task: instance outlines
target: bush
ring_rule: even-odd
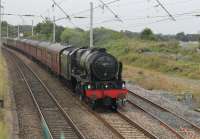
[[[124,37],[122,33],[112,30],[101,27],[102,28],[95,28],[94,31],[94,43],[98,45],[104,44],[110,41],[122,39]]]
[[[140,35],[141,39],[148,40],[156,40],[156,38],[154,34],[151,29],[147,28],[145,28],[141,33],[141,37]]]
[[[47,20],[47,21],[37,24],[35,28],[34,27],[35,35],[36,33],[35,39],[40,40],[45,40],[52,41],[53,39],[53,29],[52,31],[53,24],[52,22]],[[60,38],[61,34],[64,30],[64,27],[60,26],[56,26],[56,42],[60,42],[61,41]]]
[[[67,28],[62,32],[61,36],[61,40],[63,44],[64,43],[70,44],[76,47],[84,47],[89,45],[89,42],[86,35],[87,35],[86,32],[83,31],[79,29],[75,29]]]
[[[200,48],[200,37],[198,41],[199,43],[199,50]]]

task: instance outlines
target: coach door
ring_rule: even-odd
[[[52,64],[51,60],[52,62],[52,57],[51,53],[47,52],[47,64],[50,69],[51,67],[51,62]]]

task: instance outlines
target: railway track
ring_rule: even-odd
[[[105,109],[102,113],[102,109],[98,112],[93,111],[83,100],[81,104],[91,113],[98,119],[106,126],[117,136],[122,139],[159,139],[159,137],[158,137],[154,134],[138,123],[135,122],[129,118],[124,114],[120,111],[115,112],[111,111],[106,111]],[[79,101],[79,97],[77,95],[76,97],[77,101]],[[73,93],[70,94],[74,95]]]
[[[115,112],[112,111],[96,112],[92,110],[83,102],[83,106],[84,104],[90,112],[95,115],[95,117],[104,123],[105,127],[106,126],[117,136],[122,139],[159,139],[158,137],[137,123],[136,123],[119,111]]]
[[[139,139],[137,138],[144,139],[159,139],[151,134],[146,134],[143,132],[144,130],[141,131],[140,128],[137,127],[130,122],[128,118],[128,120],[118,113],[109,113],[111,114],[104,113],[106,114],[101,113],[100,115],[102,119],[103,118],[109,125],[111,125],[113,129],[117,131],[122,137],[120,138],[129,139]]]
[[[26,83],[28,84],[30,92],[32,92],[32,96],[34,97],[37,102],[38,107],[39,107],[42,119],[46,122],[49,128],[49,131],[52,137],[55,136],[54,138],[58,138],[61,132],[65,134],[68,138],[84,138],[84,137],[80,131],[76,131],[76,127],[72,120],[70,120],[69,116],[65,113],[61,106],[58,103],[54,97],[44,84],[32,70],[24,64],[17,58],[13,60],[19,60],[16,62],[19,66],[18,67],[20,71],[20,74],[23,74],[23,77]],[[137,123],[134,122],[127,117],[122,113],[119,111],[116,113],[100,113],[92,112],[99,119],[114,133],[120,138],[126,139],[127,138],[140,138],[145,139],[150,138],[155,139],[159,138],[157,136],[150,132],[144,127],[143,127]],[[60,115],[64,115],[65,122],[62,122],[62,120],[59,116],[55,119],[55,115]],[[65,127],[69,128],[65,131],[70,131],[70,134],[66,134],[61,130],[65,128]],[[52,99],[57,106],[54,107],[54,104],[48,103],[51,102]],[[44,87],[37,88],[38,84],[39,84]],[[34,76],[29,77],[30,73],[29,74],[30,71]],[[42,91],[40,90],[46,90],[46,93],[41,93]],[[57,114],[61,109],[61,114]],[[47,95],[47,99],[44,94],[49,94]],[[60,119],[56,122],[54,121],[57,119]],[[65,119],[66,115],[67,115],[67,121],[66,119]],[[51,130],[55,128],[57,130]],[[50,115],[54,115],[54,116],[48,116]],[[52,121],[52,124],[51,122],[47,121]],[[48,118],[45,117],[47,116]],[[74,127],[75,126],[75,130]]]
[[[83,100],[81,103],[81,105],[83,105],[91,113],[98,119],[115,134],[118,138],[125,139],[159,139],[159,138],[144,127],[142,126],[138,123],[136,123],[121,112],[119,111],[115,112],[111,111],[104,111],[103,113],[101,109],[100,112],[96,112],[91,109]],[[79,101],[80,101],[78,96],[76,96],[76,100]],[[73,95],[74,97],[74,95],[71,91],[71,95]]]
[[[14,109],[16,110],[16,114],[14,114],[15,125],[15,129],[12,131],[17,135],[15,136],[16,138],[25,139],[32,138],[43,139],[43,137],[40,119],[34,103],[32,100],[32,98],[29,94],[29,92],[24,81],[22,80],[21,73],[20,75],[17,71],[16,73],[16,67],[12,60],[11,62],[10,54],[9,57],[5,50],[2,51],[2,52],[6,60],[8,72],[9,73],[10,85],[10,92],[13,98],[12,99],[12,105],[14,105]],[[31,119],[32,120],[27,120],[27,119]]]
[[[130,104],[149,114],[151,116],[156,119],[164,126],[173,132],[178,138],[183,139],[189,139],[187,138],[195,139],[199,139],[200,137],[200,127],[199,127],[193,123],[184,118],[169,110],[165,108],[164,108],[148,99],[137,94],[131,91],[129,92],[128,103]]]
[[[45,85],[33,71],[14,54],[8,50],[12,59],[13,62],[16,63],[17,68],[23,79],[26,84],[29,91],[36,106],[41,120],[46,126],[47,131],[51,139],[59,139],[62,133],[66,138],[75,139],[85,139],[84,135],[81,132],[75,124],[70,117],[64,110],[52,94]]]
[[[66,137],[71,139],[76,138],[85,138],[79,130],[77,131],[75,130],[79,128],[75,128],[73,131],[74,124],[71,128],[72,120],[68,118],[70,117],[68,115],[66,120],[60,115],[66,115],[66,114],[62,108],[58,103],[57,101],[48,89],[35,73],[34,73],[32,69],[24,63],[14,54],[12,55],[15,57],[14,61],[18,64],[18,68],[20,73],[23,77],[23,79],[26,83],[37,107],[43,121],[46,123],[49,130],[49,134],[50,134],[52,138],[59,138],[61,132],[66,133],[65,136]],[[140,138],[143,139],[158,139],[157,137],[148,131],[143,127],[140,126],[132,121],[127,117],[119,112],[117,113],[98,113],[93,111],[87,106],[86,106],[91,113],[98,119],[103,122],[103,124],[107,127],[118,137],[124,139]],[[70,120],[70,124],[66,123],[67,120],[67,123],[69,119]],[[67,131],[63,131],[66,127]],[[78,132],[78,137],[77,135],[76,137],[77,133]]]

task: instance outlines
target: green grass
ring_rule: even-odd
[[[155,41],[147,41],[136,39],[129,39],[124,38],[116,40],[112,40],[100,46],[106,48],[107,48],[108,51],[114,55],[121,61],[126,64],[134,66],[157,71],[178,76],[185,77],[192,79],[200,79],[200,54],[196,52],[196,47],[192,46],[191,45],[191,49],[188,50],[181,47],[178,42],[172,40],[172,41],[165,42]]]
[[[4,93],[6,92],[8,83],[6,79],[6,73],[5,75],[6,70],[5,72],[6,68],[6,65],[4,60],[1,54],[1,50],[0,52],[0,99],[3,99]]]
[[[200,105],[200,94],[199,96],[200,88],[200,83],[197,82],[200,80],[200,54],[196,50],[198,45],[193,45],[187,44],[190,45],[186,49],[180,46],[178,42],[173,40],[164,42],[162,41],[148,41],[137,39],[120,38],[122,39],[112,40],[108,42],[99,45],[99,47],[103,47],[107,49],[110,53],[117,57],[118,59],[124,63],[124,68],[123,75],[125,79],[129,81],[133,81],[134,83],[138,84],[147,89],[159,89],[168,91],[173,92],[178,94],[186,92],[191,92],[195,97]],[[195,81],[195,83],[192,82]]]

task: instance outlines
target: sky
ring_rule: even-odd
[[[106,7],[101,4],[100,0],[55,0],[64,10],[71,18],[71,20],[65,19],[57,21],[56,24],[69,27],[79,27],[88,30],[90,23],[90,10],[86,10],[90,8],[90,2],[94,2],[94,7],[99,6],[99,8],[94,9],[94,27],[103,27],[110,28],[116,30],[127,30],[135,32],[140,32],[146,27],[151,28],[155,33],[170,34],[175,34],[179,32],[192,33],[200,33],[200,17],[194,15],[200,15],[200,0],[160,0],[165,7],[175,19],[174,22],[163,9],[158,4],[155,0],[116,0],[117,1],[108,5],[111,10],[119,17],[119,19],[115,18],[114,14],[109,11]],[[4,7],[3,13],[22,14],[33,14],[38,16],[36,17],[30,17],[8,16],[3,16],[3,20],[6,20],[8,23],[17,25],[18,24],[31,24],[33,19],[35,25],[43,20],[40,16],[47,17],[53,19],[53,15],[55,15],[56,20],[65,16],[58,7],[55,7],[55,12],[53,12],[52,5],[53,4],[52,0],[2,0],[2,4]],[[102,0],[106,3],[108,3],[115,0]],[[78,17],[86,17],[84,18],[76,18]],[[79,12],[84,11],[86,12]],[[121,19],[121,21],[118,20]]]

